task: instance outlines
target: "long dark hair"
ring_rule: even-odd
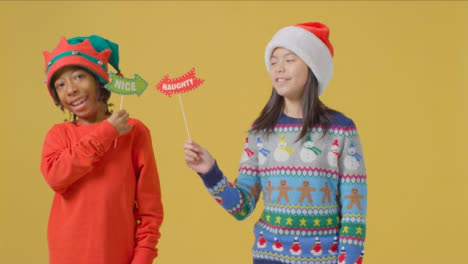
[[[304,93],[302,97],[302,102],[303,124],[301,132],[296,141],[298,141],[306,136],[309,129],[316,125],[322,126],[324,133],[328,128],[333,119],[333,116],[339,112],[328,107],[320,101],[318,94],[318,83],[316,78],[312,71],[308,68],[308,79],[305,86]],[[279,119],[284,109],[284,97],[279,95],[273,87],[270,98],[258,117],[254,122],[253,131],[258,132],[264,131],[267,135],[272,134],[275,125]]]
[[[110,107],[114,105],[108,102],[108,101],[111,95],[111,92],[104,87],[104,84],[100,83],[97,77],[91,72],[85,68],[81,68],[84,70],[88,72],[95,79],[96,83],[96,89],[97,101],[103,102],[106,106],[106,110],[105,115],[109,115],[113,112],[109,110],[109,106]],[[64,108],[60,100],[56,91],[55,86],[51,87],[53,88],[49,88],[52,94],[54,100],[57,106],[64,112]],[[59,76],[58,72],[54,74],[54,75],[51,79],[50,84],[54,84],[57,76]],[[76,115],[71,113],[70,112],[71,117],[70,118],[73,123],[76,123]],[[65,123],[66,122],[70,120],[64,119]]]

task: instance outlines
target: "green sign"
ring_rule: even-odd
[[[119,76],[114,73],[110,73],[109,78],[109,83],[105,85],[105,88],[112,92],[123,95],[137,94],[139,97],[143,92],[147,88],[148,84],[142,77],[135,73],[133,80],[132,78],[127,78]]]

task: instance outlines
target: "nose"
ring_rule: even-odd
[[[67,86],[67,90],[66,91],[68,96],[76,94],[77,90],[77,88],[76,84],[73,83],[75,82],[69,81]]]
[[[276,66],[274,70],[275,72],[279,73],[284,72],[284,63],[280,61],[281,62],[277,62],[275,66]]]

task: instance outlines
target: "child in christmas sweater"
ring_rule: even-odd
[[[46,81],[49,92],[57,105],[73,113],[73,121],[54,125],[47,134],[42,151],[41,170],[46,181],[55,193],[50,214],[48,229],[49,263],[56,264],[150,264],[157,255],[155,247],[160,236],[159,230],[163,217],[159,180],[151,140],[150,132],[141,121],[129,117],[124,109],[112,114],[108,110],[108,100],[111,94],[102,86],[109,82],[108,61],[118,72],[118,45],[98,36],[62,38],[59,44],[51,53],[44,51],[47,77]]]
[[[265,61],[273,86],[271,97],[249,131],[241,160],[238,177],[234,183],[230,183],[221,171],[212,156],[201,146],[190,140],[184,145],[186,164],[199,173],[209,191],[219,204],[237,219],[245,219],[253,211],[262,191],[264,203],[263,214],[254,227],[255,239],[252,251],[254,264],[304,263],[317,264],[358,264],[362,263],[366,224],[366,174],[360,141],[354,122],[344,115],[325,106],[319,99],[331,78],[333,70],[333,48],[328,38],[329,32],[328,27],[318,22],[310,22],[283,28],[276,33],[266,47]]]

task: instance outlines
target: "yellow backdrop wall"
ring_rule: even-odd
[[[46,228],[53,193],[43,179],[39,169],[41,147],[45,134],[52,125],[61,121],[67,116],[54,106],[44,84],[42,50],[53,50],[61,36],[70,37],[80,35],[99,34],[120,44],[121,69],[128,76],[138,73],[151,84],[141,97],[127,96],[124,105],[131,115],[142,120],[151,130],[161,180],[165,215],[159,247],[160,255],[153,263],[234,264],[251,262],[252,226],[261,214],[259,209],[247,220],[239,223],[219,207],[204,188],[198,176],[184,165],[182,146],[187,137],[177,97],[170,99],[155,90],[154,85],[166,74],[176,77],[196,66],[197,74],[207,82],[194,92],[182,95],[192,137],[209,149],[231,181],[235,178],[246,131],[265,103],[271,90],[263,59],[265,45],[280,27],[306,21],[322,21],[331,27],[331,40],[335,48],[335,74],[322,99],[326,104],[343,112],[356,122],[361,135],[368,172],[368,225],[365,263],[374,264],[462,263],[468,232],[466,223],[467,213],[468,107],[468,3],[442,1],[414,2],[302,1],[216,2],[212,1],[140,2],[20,2],[0,2],[1,113],[0,258],[2,263],[48,263]],[[119,106],[120,96],[113,96],[112,101]]]

